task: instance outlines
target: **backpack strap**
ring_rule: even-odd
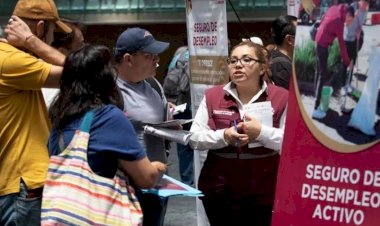
[[[158,82],[154,77],[150,77],[144,80],[149,83],[154,90],[158,93],[161,99],[163,99],[163,91],[158,83]]]
[[[96,110],[91,110],[87,112],[86,113],[80,126],[80,131],[89,133],[91,125],[92,120],[94,116],[94,111]]]
[[[289,59],[287,57],[283,56],[277,56],[279,57],[272,58],[271,61],[272,65],[274,63],[285,63],[289,62]]]
[[[89,133],[91,125],[91,123],[93,119],[95,110],[91,110],[87,112],[86,112],[80,125],[79,130],[85,132]],[[65,148],[64,142],[63,135],[62,131],[58,131],[59,137],[58,143],[61,153]]]
[[[163,90],[158,82],[158,80],[153,77],[150,77],[144,80],[149,83],[153,89],[157,92],[162,100],[164,100],[164,97]],[[165,146],[166,150],[169,150],[170,148],[170,141],[165,139],[164,138]],[[168,107],[167,105],[166,107]]]

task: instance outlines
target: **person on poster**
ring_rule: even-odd
[[[329,52],[329,48],[333,43],[336,37],[338,40],[340,52],[344,64],[350,71],[353,65],[348,55],[346,46],[343,37],[344,24],[350,22],[353,18],[347,9],[349,8],[347,4],[340,4],[332,6],[327,10],[322,19],[318,28],[316,35],[316,53],[317,57],[316,68],[317,83],[316,92],[316,98],[314,106],[314,110],[312,114],[312,118],[317,119],[323,119],[326,115],[326,110],[320,107],[322,90],[322,87],[327,85],[328,79],[329,77],[327,67],[327,61]]]
[[[169,47],[169,43],[165,42],[157,41],[149,31],[138,27],[131,27],[120,34],[116,42],[114,50],[116,69],[118,74],[117,83],[121,91],[124,101],[124,110],[132,123],[142,146],[147,150],[148,158],[152,161],[157,161],[167,163],[167,157],[165,143],[164,139],[144,133],[144,125],[148,123],[160,123],[166,120],[167,106],[166,98],[162,98],[159,93],[145,80],[156,74],[156,70],[160,59],[159,54],[165,51]],[[166,197],[160,197],[154,194],[144,193],[137,189],[136,193],[142,208],[144,216],[144,220],[143,225],[156,226],[162,226],[164,221],[168,200]]]
[[[344,35],[344,39],[348,54],[352,62],[353,66],[355,66],[358,54],[362,47],[364,38],[364,33],[362,27],[364,24],[367,16],[368,6],[368,2],[365,0],[360,0],[352,3],[348,11],[352,15],[353,19],[347,23],[345,25]],[[346,85],[345,86],[341,93],[344,94],[352,92],[351,81],[352,77],[346,78],[347,68],[343,66],[342,73],[342,77],[340,82],[342,86]]]
[[[284,88],[273,85],[264,81],[262,77],[269,68],[269,57],[264,47],[251,42],[242,42],[233,48],[228,61],[229,74],[231,82],[225,85],[220,85],[206,90],[205,95],[200,104],[190,130],[193,134],[190,139],[191,146],[197,150],[209,150],[207,158],[201,171],[198,183],[198,189],[202,191],[204,195],[202,199],[210,225],[259,225],[263,226],[270,225],[275,190],[276,178],[279,160],[279,153],[282,143],[285,114],[289,92]]]

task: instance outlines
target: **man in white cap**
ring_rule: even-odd
[[[245,42],[250,41],[254,43],[259,45],[264,46],[263,40],[260,40],[262,39],[256,36],[253,36],[248,39],[249,38],[243,38],[242,41]]]
[[[55,4],[52,0],[19,0],[15,7],[13,15],[5,29],[7,35],[6,42],[0,42],[0,173],[0,225],[26,225],[35,226],[40,225],[41,201],[42,190],[48,167],[49,160],[47,144],[50,128],[45,105],[41,91],[41,87],[58,87],[65,56],[58,51],[48,45],[53,41],[53,32],[56,26],[68,34],[72,30],[60,21]],[[33,53],[44,60],[43,62],[29,53]]]
[[[263,42],[261,38],[256,36],[253,36],[248,39],[243,38],[242,41],[250,41],[256,44],[263,46]]]
[[[132,123],[139,139],[151,161],[159,161],[167,164],[167,158],[165,144],[164,140],[158,137],[147,134],[144,134],[144,125],[148,123],[159,123],[166,120],[166,110],[167,104],[166,99],[161,98],[160,94],[145,80],[155,75],[159,60],[158,54],[162,53],[169,47],[169,43],[158,41],[154,38],[150,32],[141,28],[135,27],[125,30],[118,38],[115,47],[115,59],[118,76],[117,83],[121,90],[124,102],[124,111]],[[163,225],[168,199],[160,197],[154,194],[143,193],[136,189],[136,193],[142,208],[144,216],[143,225],[154,226],[159,226]]]

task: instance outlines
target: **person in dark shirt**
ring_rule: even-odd
[[[271,65],[272,79],[275,85],[280,86],[287,89],[289,88],[289,82],[292,71],[292,61],[293,53],[295,42],[295,37],[297,18],[293,16],[287,15],[283,15],[276,18],[272,23],[272,29],[271,27],[272,36],[275,42],[276,46],[272,51],[271,54],[272,61]]]
[[[353,64],[350,60],[345,43],[343,37],[344,25],[351,22],[353,18],[351,13],[349,13],[347,4],[340,4],[332,6],[327,10],[322,19],[318,28],[315,41],[316,43],[316,50],[317,64],[316,73],[317,77],[316,98],[312,118],[317,119],[323,119],[326,115],[326,111],[320,107],[322,87],[327,85],[329,77],[327,69],[328,65],[327,63],[329,52],[329,48],[333,43],[336,38],[339,44],[340,54],[344,64],[347,67],[351,70]]]

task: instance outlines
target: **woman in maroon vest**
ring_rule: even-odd
[[[209,150],[208,155],[203,167],[199,178],[198,187],[205,195],[202,199],[207,215],[212,226],[225,225],[256,225],[261,226],[270,224],[275,188],[279,157],[279,152],[282,143],[285,113],[288,96],[288,91],[264,81],[264,76],[269,70],[269,64],[268,55],[262,46],[249,42],[242,42],[233,48],[228,63],[229,73],[231,82],[224,86],[217,86],[207,90],[195,117],[191,130],[193,134],[189,142],[196,150]]]

